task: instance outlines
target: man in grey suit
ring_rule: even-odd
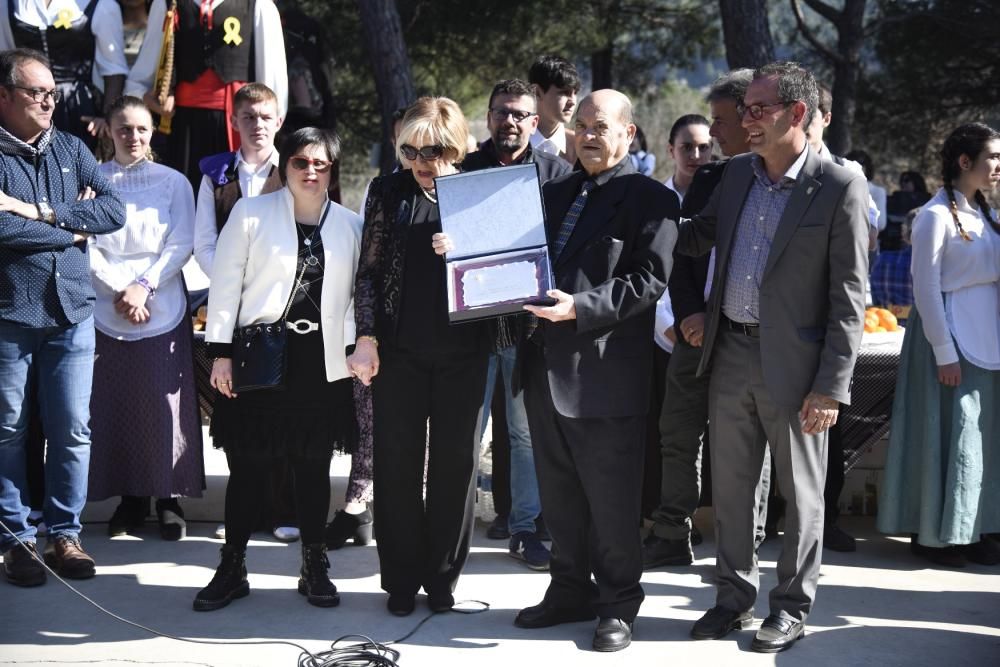
[[[819,575],[824,521],[823,493],[827,455],[827,431],[837,420],[839,403],[849,404],[852,373],[863,329],[867,264],[867,185],[863,176],[819,157],[807,144],[805,129],[818,102],[817,85],[810,73],[794,63],[774,63],[757,69],[739,111],[753,152],[732,159],[705,210],[680,226],[677,248],[683,254],[702,255],[716,247],[717,259],[700,371],[712,367],[709,391],[713,495],[717,536],[716,605],[694,624],[691,634],[695,639],[716,639],[751,624],[759,579],[754,545],[755,493],[767,442],[771,446],[778,483],[788,502],[782,553],[777,564],[778,586],[770,593],[770,613],[753,639],[752,650],[771,654],[789,648],[804,633],[804,622],[813,604]]]

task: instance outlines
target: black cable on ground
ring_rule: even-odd
[[[376,642],[365,635],[356,634],[346,635],[333,641],[330,650],[313,653],[299,644],[284,640],[256,640],[242,641],[194,639],[172,635],[127,619],[105,608],[77,589],[52,570],[36,552],[33,556],[52,576],[76,595],[104,614],[122,623],[160,637],[182,642],[211,645],[248,646],[259,645],[281,645],[295,647],[301,652],[297,662],[298,667],[398,667],[400,652],[388,646],[403,643],[412,636],[428,621],[439,614],[432,612],[427,615],[412,629],[402,637],[385,643]],[[455,604],[470,603],[483,606],[473,609],[453,608],[451,612],[463,614],[478,614],[489,610],[489,603],[470,599]],[[1,519],[0,526],[22,547],[27,547]],[[349,639],[359,639],[364,641],[337,647]]]

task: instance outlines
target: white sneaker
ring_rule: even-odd
[[[225,540],[226,535],[226,531],[225,524],[219,524],[216,528],[214,532],[213,537],[220,540]]]
[[[285,526],[279,526],[274,528],[272,532],[275,539],[286,543],[298,541],[300,538],[300,532],[297,527]]]

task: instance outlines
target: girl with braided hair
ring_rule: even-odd
[[[1000,184],[1000,132],[982,123],[970,123],[953,130],[941,148],[943,186],[915,217],[912,233],[912,273],[915,305],[908,322],[901,355],[878,526],[885,533],[911,532],[911,549],[915,553],[943,566],[962,567],[967,560],[988,565],[1000,564],[1000,544],[986,535],[1000,531],[1000,226],[984,195]]]

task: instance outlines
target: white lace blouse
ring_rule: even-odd
[[[101,172],[108,177],[126,205],[126,225],[112,234],[90,237],[89,254],[97,301],[95,308],[95,327],[106,335],[129,341],[157,336],[170,331],[188,314],[187,300],[181,270],[192,254],[195,207],[192,189],[184,175],[166,166],[146,161],[132,167],[124,167],[113,161],[100,165]],[[151,317],[144,324],[133,324],[114,310],[114,295],[140,278],[145,278],[156,291],[145,303]]]

